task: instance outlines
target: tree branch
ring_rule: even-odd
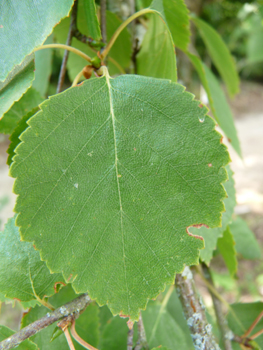
[[[81,311],[85,309],[91,301],[90,297],[86,294],[84,294],[70,302],[60,307],[51,313],[47,313],[44,317],[30,324],[16,333],[11,336],[0,343],[0,350],[8,350],[13,348],[20,344],[23,341],[32,336],[43,329],[57,321],[72,314],[76,315]]]
[[[212,326],[207,321],[204,310],[205,308],[198,295],[195,288],[195,284],[193,278],[190,268],[186,266],[182,274],[176,274],[176,289],[181,302],[186,320],[191,333],[192,339],[195,346],[204,350],[218,350],[220,349],[218,345],[215,340],[214,336],[212,332]]]
[[[143,322],[142,317],[140,312],[139,320],[137,324],[138,330],[138,339],[134,350],[142,350],[140,349],[144,348],[148,349],[148,346],[145,331]]]
[[[129,329],[127,339],[127,350],[132,350],[133,348],[133,338],[134,330],[133,325],[131,329]]]
[[[74,37],[74,32],[76,28],[77,8],[78,4],[78,0],[75,0],[72,10],[71,16],[71,20],[68,35],[66,45],[70,46],[72,41],[73,35]],[[57,89],[57,93],[61,92],[65,77],[66,71],[66,67],[69,54],[69,50],[65,50],[64,54],[60,71]]]
[[[101,0],[100,3],[100,20],[101,30],[102,40],[105,44],[107,42],[107,38],[106,23],[106,0]]]
[[[217,321],[221,334],[225,350],[232,350],[231,340],[234,336],[228,326],[225,318],[223,314],[221,301],[208,289],[212,298],[213,303],[217,320]],[[213,286],[214,286],[213,280],[211,274],[209,267],[204,263],[202,263],[202,268],[204,275],[204,276],[209,283]]]

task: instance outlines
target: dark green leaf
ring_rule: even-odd
[[[220,143],[221,135],[214,130],[214,121],[205,114],[207,110],[178,84],[169,81],[130,75],[124,75],[112,80],[107,74],[101,78],[91,79],[78,86],[52,97],[41,105],[42,110],[29,120],[30,127],[21,136],[22,143],[16,148],[16,156],[11,168],[12,177],[17,177],[13,191],[19,195],[15,209],[19,214],[17,223],[21,228],[23,239],[34,242],[52,271],[63,271],[66,281],[73,281],[73,286],[77,293],[89,291],[91,298],[97,299],[100,305],[108,303],[113,314],[122,313],[136,320],[140,308],[144,308],[148,299],[156,297],[166,284],[173,283],[175,273],[182,271],[184,265],[196,264],[203,241],[186,234],[187,227],[202,223],[213,227],[220,226],[225,191],[221,183],[227,179],[227,173],[223,167],[230,160],[225,146]]]
[[[216,248],[217,242],[219,237],[222,237],[223,233],[232,219],[232,215],[234,211],[234,208],[236,204],[235,195],[235,190],[233,177],[233,173],[229,166],[227,166],[228,175],[229,179],[224,185],[228,197],[224,201],[225,211],[222,215],[222,226],[217,228],[211,228],[209,229],[205,227],[195,228],[190,228],[190,232],[196,235],[199,235],[203,237],[205,241],[205,249],[201,250],[200,255],[201,259],[208,265],[213,256],[213,252]]]
[[[60,21],[63,17],[67,16],[73,3],[73,0],[52,0],[40,1],[22,0],[24,1],[9,0],[9,1],[0,1],[1,24],[0,59],[0,81],[4,81],[9,73],[13,70],[15,65],[21,64],[25,57],[33,51],[38,46],[42,44],[51,32],[54,25]]]
[[[15,67],[12,71],[8,76],[4,82],[0,82],[0,98],[1,102],[0,107],[0,120],[4,114],[9,110],[14,103],[20,99],[22,95],[26,92],[31,85],[34,78],[34,64],[33,55],[26,58],[21,65]],[[1,3],[0,6],[1,9]]]
[[[223,79],[227,87],[229,94],[232,96],[239,92],[239,79],[235,63],[226,45],[218,33],[208,24],[202,20],[192,16],[192,20],[197,27],[202,38],[207,48],[213,62]]]
[[[3,232],[0,232],[0,239],[1,243],[0,248],[0,290],[6,297],[19,299],[21,301],[27,301],[43,299],[44,296],[49,296],[54,294],[54,285],[59,282],[63,282],[63,278],[61,274],[51,274],[43,261],[40,261],[39,252],[35,251],[31,243],[21,242],[20,240],[18,227],[15,226],[15,219],[13,218],[8,220],[8,221]]]
[[[190,42],[190,31],[189,18],[188,14],[189,12],[183,0],[153,0],[150,8],[156,10],[156,12],[160,14],[167,24],[171,33],[175,45],[182,50],[187,50],[188,43]]]
[[[27,339],[17,346],[16,347],[17,350],[38,350],[38,348],[36,344],[31,341]],[[0,342],[4,340],[15,333],[14,331],[7,327],[0,325]]]
[[[12,162],[13,158],[15,154],[15,149],[20,142],[21,142],[19,138],[20,136],[25,130],[28,126],[27,122],[39,109],[40,108],[36,107],[24,116],[17,124],[17,126],[10,137],[10,141],[11,141],[8,149],[7,152],[9,155],[7,160],[7,164],[10,166]]]
[[[138,74],[159,78],[165,78],[170,79],[175,82],[177,81],[177,75],[176,60],[175,51],[170,33],[166,25],[160,17],[154,14],[150,16],[148,27],[148,29],[145,35],[142,43],[142,47],[139,52],[137,56],[137,66]]]
[[[263,302],[256,302],[254,303],[242,303],[230,304],[236,316],[235,318],[230,311],[227,318],[228,324],[233,333],[240,336],[244,334],[263,310]],[[263,329],[263,317],[256,326],[250,335],[254,334],[259,331]],[[258,345],[263,349],[263,334],[255,339]]]
[[[127,348],[127,343],[128,327],[126,323],[127,319],[126,320],[118,316],[116,316],[109,320],[104,330],[102,335],[101,346],[101,350],[126,350]]]
[[[217,246],[223,258],[231,276],[235,276],[237,272],[237,264],[238,266],[235,248],[234,246],[235,244],[233,237],[230,231],[229,227],[227,227],[223,234],[223,237],[218,238]]]
[[[235,243],[235,248],[237,252],[238,253],[242,255],[245,259],[259,259],[261,256],[261,251],[260,246],[256,239],[254,234],[249,228],[245,221],[241,218],[237,217],[229,226],[231,232],[233,236]]]
[[[30,88],[22,97],[19,101],[15,102],[14,104],[8,112],[4,114],[3,118],[0,121],[0,132],[6,134],[11,134],[13,133],[22,117],[23,117],[27,114],[34,108],[40,104],[43,100],[43,99],[40,95],[34,88]]]
[[[39,92],[41,96],[45,96],[47,92],[49,81],[51,75],[52,67],[52,50],[48,49],[46,49],[35,52],[35,79],[32,86]],[[53,41],[53,35],[50,35],[47,39],[44,44],[51,44]]]
[[[94,0],[84,0],[84,5],[86,20],[88,31],[90,37],[95,40],[99,40],[101,39],[101,35],[100,28],[97,16],[95,2]]]

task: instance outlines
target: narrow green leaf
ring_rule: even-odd
[[[146,311],[142,311],[142,316],[146,334],[147,341],[150,348],[155,347],[162,345],[166,346],[172,350],[184,349],[188,349],[188,345],[184,334],[180,326],[165,308],[162,307],[161,303],[149,301]],[[190,347],[191,350],[194,347]]]
[[[260,246],[256,239],[254,234],[249,228],[247,224],[242,218],[238,217],[229,225],[229,227],[231,232],[233,236],[235,243],[235,248],[237,252],[238,253],[242,255],[245,259],[259,259],[261,256],[261,251]]]
[[[110,61],[108,62],[110,74],[112,75],[121,73],[120,69],[124,69],[129,67],[132,51],[131,36],[126,28],[125,28],[117,39],[109,53],[109,57],[117,63],[114,64]],[[76,76],[87,63],[84,59],[73,53],[70,53],[67,65],[69,76],[72,82]],[[107,40],[109,41],[112,35],[122,22],[114,13],[107,11],[106,14],[106,18]],[[58,42],[62,43],[66,43],[70,22],[70,18],[65,18],[54,30],[54,35]],[[77,21],[79,30],[84,34],[88,36],[88,29],[85,14],[84,5],[82,1],[80,1],[77,8],[79,8]],[[72,45],[92,57],[95,56],[94,51],[86,44],[82,43],[75,38],[73,38]],[[60,51],[62,56],[65,51]]]
[[[237,260],[235,247],[235,243],[232,235],[230,231],[229,227],[227,227],[223,234],[223,237],[218,238],[217,246],[222,256],[229,271],[231,276],[235,276],[237,272],[237,264],[238,266]]]
[[[204,227],[196,228],[191,228],[190,231],[192,234],[202,236],[205,242],[205,249],[200,251],[200,256],[203,261],[207,264],[209,264],[211,260],[213,255],[213,251],[216,249],[218,238],[222,237],[223,233],[232,219],[232,215],[234,211],[234,208],[236,204],[235,195],[235,189],[234,185],[233,172],[228,165],[226,168],[228,172],[228,176],[229,180],[223,184],[228,196],[224,201],[225,211],[222,215],[222,223],[221,227],[215,228],[208,228]]]
[[[84,0],[84,5],[86,20],[88,31],[90,37],[95,40],[99,40],[101,39],[101,35],[100,28],[97,16],[95,2],[94,0]]]
[[[0,82],[0,102],[1,100],[0,109],[0,120],[4,114],[9,110],[14,103],[20,99],[22,95],[26,92],[31,85],[34,78],[34,65],[33,54],[24,60],[21,65],[15,67],[12,71],[8,76],[4,82]]]
[[[7,160],[7,164],[10,166],[12,162],[13,158],[15,154],[15,149],[20,142],[21,142],[19,138],[20,136],[25,130],[28,126],[27,122],[39,109],[40,108],[36,107],[28,113],[18,122],[17,126],[10,137],[10,140],[11,142],[7,151],[7,152],[9,155]]]
[[[228,324],[233,333],[240,336],[244,334],[263,310],[263,302],[255,302],[253,303],[241,303],[231,304],[231,308],[232,308],[236,316],[236,318],[230,312],[227,317]],[[263,329],[263,317],[255,327],[251,335]],[[263,334],[255,339],[257,344],[263,349]],[[236,319],[237,318],[240,322],[237,322]]]
[[[19,101],[15,102],[14,104],[8,112],[4,114],[3,118],[0,121],[0,133],[8,134],[12,134],[17,126],[22,117],[24,116],[37,106],[43,101],[43,99],[40,95],[35,89],[31,87],[22,97]]]
[[[155,10],[164,19],[168,26],[172,36],[175,46],[179,48],[184,51],[187,50],[187,47],[190,41],[190,29],[189,18],[188,14],[189,12],[183,0],[153,0],[150,8]]]
[[[18,350],[38,350],[38,348],[36,344],[31,341],[27,339],[17,346],[15,348]],[[15,333],[15,331],[14,331],[9,328],[5,326],[0,325],[0,342],[4,340]]]
[[[39,92],[42,97],[46,96],[47,91],[52,69],[52,50],[48,49],[46,49],[35,52],[35,79],[32,86]],[[47,39],[44,44],[51,44],[53,41],[53,35],[51,34]]]
[[[30,127],[21,136],[22,143],[15,149],[17,154],[11,167],[12,176],[17,177],[14,188],[15,193],[19,195],[15,209],[19,214],[17,222],[25,240],[34,242],[42,257],[53,272],[63,271],[66,281],[73,281],[73,286],[77,293],[89,291],[91,298],[97,299],[100,305],[108,303],[113,314],[122,313],[136,320],[140,309],[145,307],[147,300],[156,297],[166,284],[173,284],[175,272],[182,272],[184,264],[191,265],[196,264],[203,241],[186,234],[187,227],[196,224],[204,224],[215,227],[220,225],[225,191],[221,184],[228,176],[224,167],[230,160],[225,146],[220,143],[221,135],[214,130],[214,121],[205,114],[207,110],[178,84],[163,80],[130,75],[124,75],[112,80],[107,74],[103,77],[87,80],[81,85],[52,97],[41,105],[41,111],[29,120]]]
[[[0,232],[0,239],[1,243],[0,248],[0,291],[5,294],[6,297],[19,299],[21,301],[28,301],[36,299],[41,299],[45,296],[49,296],[55,293],[54,289],[54,285],[59,282],[63,282],[63,278],[61,274],[51,274],[43,261],[40,261],[39,252],[35,251],[31,243],[21,242],[19,235],[19,229],[15,225],[15,219],[13,218],[8,220],[8,221],[3,232]]]
[[[25,57],[31,53],[34,48],[42,44],[51,32],[54,25],[60,21],[63,17],[67,16],[73,3],[73,0],[50,0],[34,2],[27,0],[19,1],[12,0],[8,1],[0,1],[1,24],[0,59],[0,81],[4,81],[7,77],[8,73],[12,71],[15,65],[21,64]]]
[[[144,37],[141,48],[137,57],[137,73],[141,75],[149,76],[157,78],[165,78],[170,79],[175,82],[177,81],[177,72],[175,51],[170,33],[166,25],[160,17],[154,14],[150,16],[148,27],[148,29]]]
[[[198,74],[202,84],[207,94],[209,100],[209,104],[214,117],[225,134],[228,137],[229,141],[240,157],[242,156],[240,145],[232,113],[229,105],[226,99],[225,95],[216,78],[209,68],[196,56],[190,53],[187,53],[188,56],[195,68]]]
[[[226,45],[218,33],[208,24],[202,20],[198,18],[192,16],[192,20],[197,27],[202,38],[207,48],[213,62],[223,79],[227,87],[230,96],[234,96],[235,94],[239,92],[239,79],[235,63]]]

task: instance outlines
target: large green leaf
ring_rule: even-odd
[[[98,20],[96,11],[95,0],[84,0],[84,7],[85,11],[86,21],[88,27],[88,31],[91,38],[95,40],[99,40],[101,39],[101,35],[100,28]]]
[[[17,126],[10,137],[10,141],[9,147],[7,151],[8,155],[7,164],[10,165],[11,165],[13,158],[15,154],[15,149],[20,142],[21,142],[19,138],[20,136],[25,130],[28,126],[27,122],[29,118],[30,118],[40,109],[37,107],[33,109],[30,112],[23,116],[24,117],[18,121]]]
[[[43,99],[40,95],[34,88],[30,88],[22,97],[19,101],[15,102],[14,104],[8,112],[4,114],[3,118],[0,121],[0,133],[8,134],[12,134],[22,117],[32,110],[34,108],[40,104],[43,100]]]
[[[234,248],[235,243],[229,227],[227,227],[223,234],[223,236],[218,239],[217,245],[220,252],[223,257],[223,258],[231,276],[235,276],[237,272],[237,264],[238,266],[236,254],[235,247]]]
[[[34,66],[33,55],[26,58],[21,65],[15,67],[12,71],[8,76],[4,82],[0,82],[0,119],[2,118],[3,114],[7,112],[15,102],[19,100],[21,97],[28,89],[32,84],[34,77]]]
[[[231,110],[224,93],[217,79],[208,67],[204,64],[202,62],[199,57],[188,52],[187,54],[189,58],[194,66],[198,74],[200,79],[203,86],[206,91],[209,101],[209,105],[214,117],[223,131],[225,133],[233,147],[235,149],[239,156],[242,156],[241,151],[240,145]]]
[[[165,78],[170,79],[175,82],[177,81],[177,72],[175,51],[170,33],[167,27],[163,21],[160,17],[154,14],[150,16],[149,22],[148,29],[145,35],[142,43],[142,47],[137,56],[137,73],[142,75],[154,77],[159,78]]]
[[[77,293],[87,291],[100,305],[108,303],[114,314],[121,313],[136,319],[140,308],[144,308],[148,299],[154,298],[164,287],[164,283],[173,284],[175,273],[182,271],[184,265],[197,264],[199,251],[203,246],[203,241],[187,234],[187,227],[196,224],[205,224],[212,227],[219,226],[225,193],[222,183],[228,176],[223,166],[230,160],[225,146],[220,143],[221,135],[214,130],[214,121],[205,114],[207,110],[178,84],[163,80],[130,75],[124,75],[112,80],[107,74],[101,78],[94,78],[49,99],[40,105],[42,110],[29,120],[30,127],[22,135],[11,169],[12,176],[16,178],[14,192],[19,195],[15,209],[19,215],[17,221],[24,240],[33,241],[53,273],[63,271],[66,280],[73,281],[73,286]]]
[[[119,66],[123,69],[128,67],[130,63],[130,59],[132,52],[131,37],[127,29],[125,28],[117,39],[109,53],[109,57],[115,60]],[[69,76],[72,82],[76,76],[87,63],[84,59],[73,53],[70,53],[67,65]],[[58,42],[62,43],[66,43],[70,22],[70,18],[65,18],[60,24],[55,27],[54,31],[54,35]],[[106,14],[106,18],[107,40],[109,41],[112,35],[122,22],[114,13],[107,11]],[[78,28],[85,35],[89,36],[89,32],[86,20],[83,1],[80,1],[78,5],[78,16],[77,20]],[[96,55],[88,45],[81,42],[74,37],[72,40],[72,45],[83,52],[92,57]],[[111,75],[120,73],[120,69],[109,60],[109,67]],[[63,56],[63,51],[60,52]]]
[[[228,91],[231,96],[235,95],[239,90],[239,79],[235,63],[226,45],[218,33],[208,24],[202,20],[192,16],[192,20],[197,27],[202,38],[207,48],[213,62],[218,70],[224,81],[227,87]]]
[[[122,350],[126,350],[127,348],[127,343],[128,327],[124,319],[123,319],[118,316],[116,316],[109,320],[101,336],[102,337],[101,344],[101,350],[116,350],[114,349]]]
[[[246,259],[259,259],[261,256],[261,251],[260,246],[256,239],[254,234],[249,228],[247,224],[242,218],[238,217],[229,225],[229,227],[231,232],[234,238],[236,251],[240,254]]]
[[[36,52],[35,53],[35,79],[33,82],[32,86],[39,92],[41,96],[45,96],[47,92],[49,81],[51,75],[52,67],[52,50],[48,49],[43,49],[45,50],[40,50]],[[44,44],[51,44],[53,41],[53,35],[50,35],[47,39]]]
[[[231,304],[231,307],[235,313],[236,317],[233,316],[233,313],[229,313],[227,318],[228,324],[233,333],[240,336],[244,334],[248,329],[263,310],[263,302],[255,302],[253,303],[241,303]],[[263,329],[263,319],[261,319],[255,327],[250,335],[254,334],[259,331]],[[255,339],[258,345],[263,349],[263,334]],[[236,321],[238,318],[239,322]],[[241,347],[236,347],[239,349]]]
[[[42,44],[51,32],[54,25],[60,21],[63,17],[67,16],[73,3],[73,0],[47,0],[43,2],[42,1],[22,0],[24,1],[9,0],[9,1],[0,1],[1,25],[0,58],[0,81],[4,81],[7,77],[8,73],[12,71],[15,65],[21,64],[25,57],[32,52],[34,48]]]
[[[167,24],[171,33],[175,45],[182,50],[187,50],[188,43],[190,42],[190,29],[188,12],[189,12],[183,0],[153,0],[150,8],[156,10],[156,12],[160,14]]]
[[[49,296],[55,293],[54,287],[57,282],[64,282],[63,278],[61,274],[53,274],[51,275],[44,262],[40,260],[39,252],[35,251],[31,243],[21,242],[20,240],[18,227],[15,226],[15,219],[13,218],[8,220],[8,221],[3,232],[0,232],[0,290],[6,297],[19,299],[21,301],[27,301],[41,299],[45,296]]]
[[[38,348],[36,344],[31,341],[27,339],[17,346],[15,348],[18,350],[38,350]],[[15,333],[14,331],[7,327],[0,325],[0,342],[4,340]]]
[[[223,233],[232,219],[232,215],[234,211],[234,208],[236,204],[235,195],[235,189],[234,184],[233,173],[229,166],[227,166],[228,175],[229,179],[228,181],[224,183],[224,186],[228,196],[224,201],[225,207],[225,211],[222,215],[222,223],[221,227],[215,228],[208,228],[204,227],[196,228],[190,228],[190,232],[196,235],[199,235],[203,237],[205,242],[205,249],[201,250],[200,255],[201,259],[208,265],[213,256],[213,252],[216,248],[217,242],[219,237],[222,237]]]

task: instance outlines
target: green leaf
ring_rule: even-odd
[[[171,36],[169,31],[162,19],[154,14],[150,16],[149,22],[148,29],[145,35],[142,43],[142,47],[139,52],[137,56],[137,73],[142,75],[149,76],[157,78],[165,78],[170,79],[175,82],[177,81],[177,74],[176,59],[175,52]]]
[[[16,128],[18,124],[18,123],[22,118],[24,116],[43,101],[43,99],[40,95],[35,89],[31,87],[22,97],[19,101],[15,102],[14,104],[8,112],[4,114],[3,118],[0,121],[0,132],[6,134],[12,134]]]
[[[218,70],[227,87],[230,96],[234,96],[235,94],[239,92],[239,79],[235,63],[226,45],[219,34],[208,24],[202,20],[198,18],[192,16],[192,20],[197,27],[202,38],[206,46],[209,53],[214,64]]]
[[[35,79],[32,86],[39,92],[41,96],[45,96],[47,92],[49,81],[51,75],[52,69],[52,50],[48,49],[43,49],[45,50],[40,50],[36,52],[35,53]],[[44,44],[51,44],[53,41],[53,35],[50,35],[47,39]]]
[[[24,60],[21,65],[15,67],[4,82],[0,82],[0,98],[1,102],[0,107],[0,119],[2,118],[3,114],[7,112],[15,102],[19,100],[21,97],[28,89],[32,84],[34,77],[34,67],[33,54]]]
[[[54,289],[54,285],[59,282],[63,282],[63,278],[60,273],[51,275],[45,263],[39,259],[39,252],[35,251],[31,243],[21,242],[19,235],[19,229],[15,225],[15,218],[13,218],[8,220],[8,221],[3,232],[0,232],[0,239],[1,243],[0,248],[0,291],[5,294],[6,297],[19,299],[21,301],[27,301],[43,299],[44,296],[49,296],[55,293]]]
[[[208,84],[209,89],[211,94],[211,108],[214,116],[220,126],[227,137],[232,146],[240,157],[242,157],[242,154],[233,116],[231,110],[224,93],[216,77],[206,65],[203,65]]]
[[[140,309],[145,307],[147,300],[156,297],[166,284],[173,284],[175,272],[181,272],[184,264],[191,265],[196,264],[203,241],[186,234],[186,228],[192,225],[203,223],[212,227],[220,225],[225,193],[222,183],[228,177],[224,167],[230,160],[225,146],[220,143],[221,135],[214,130],[214,121],[205,114],[207,110],[178,84],[169,81],[130,75],[124,75],[112,80],[107,74],[101,78],[94,78],[51,98],[40,105],[42,110],[29,120],[30,127],[20,137],[23,142],[15,149],[17,154],[11,167],[12,176],[17,177],[14,188],[15,193],[19,194],[15,211],[20,213],[17,220],[23,239],[34,242],[52,272],[62,271],[67,281],[73,281],[73,286],[77,293],[88,291],[92,299],[97,299],[100,306],[108,303],[113,314],[122,313],[136,320]]]
[[[235,189],[234,184],[233,173],[229,166],[226,167],[228,174],[229,179],[224,185],[228,197],[224,201],[225,211],[222,215],[222,226],[217,228],[208,228],[204,227],[196,228],[191,228],[190,231],[192,234],[202,236],[205,242],[205,249],[201,250],[200,255],[201,259],[208,265],[213,256],[213,252],[216,248],[217,242],[219,237],[222,237],[223,233],[232,219],[232,215],[234,211],[234,208],[236,204],[235,195]]]
[[[12,0],[8,1],[0,1],[1,24],[0,61],[0,81],[4,81],[9,73],[13,70],[14,66],[22,63],[26,56],[32,52],[36,47],[42,44],[51,32],[54,25],[60,21],[63,17],[67,16],[73,3],[73,0],[48,0],[44,2],[33,2],[29,0],[19,1]]]
[[[155,10],[164,20],[167,24],[171,33],[175,46],[179,48],[184,51],[187,50],[187,47],[190,41],[190,29],[189,18],[188,14],[189,12],[183,0],[153,0],[150,8]]]
[[[19,138],[20,136],[25,130],[28,126],[27,122],[39,109],[40,108],[36,107],[24,116],[17,124],[17,126],[10,137],[10,141],[11,141],[8,149],[7,152],[9,155],[7,160],[7,164],[10,166],[12,162],[13,158],[15,154],[15,149],[20,142],[21,142]]]
[[[27,339],[17,346],[16,347],[17,350],[38,350],[38,348],[36,344],[31,341]],[[9,328],[5,326],[0,325],[0,342],[4,340],[15,333],[15,331],[14,331]]]
[[[242,218],[238,217],[229,225],[229,227],[231,232],[233,236],[235,243],[235,248],[237,252],[238,253],[242,255],[245,259],[259,259],[261,256],[261,251],[260,246],[256,239],[254,234],[249,228],[247,224]]]
[[[121,72],[118,66],[122,69],[129,67],[131,54],[132,54],[131,37],[127,29],[125,28],[117,39],[109,53],[109,57],[117,62],[117,66],[110,61],[108,62],[111,75],[118,74]],[[67,65],[69,76],[72,82],[76,76],[87,63],[84,59],[73,53],[70,53]],[[59,25],[54,28],[54,35],[58,42],[62,43],[66,43],[70,22],[70,18],[65,18]],[[122,22],[114,13],[107,11],[106,14],[106,18],[107,40],[109,41],[112,35]],[[89,35],[88,28],[85,16],[84,4],[81,0],[78,4],[78,19],[77,17],[78,28],[82,33],[88,36]],[[94,51],[86,44],[82,43],[74,37],[72,40],[72,45],[83,52],[92,57],[95,55]],[[63,56],[64,52],[60,50],[61,56]]]
[[[231,307],[236,316],[235,318],[232,313],[229,313],[227,318],[228,324],[233,333],[240,336],[244,334],[263,310],[263,302],[256,302],[254,303],[241,303],[231,304]],[[254,334],[259,331],[263,329],[263,317],[256,326],[250,335]],[[255,339],[257,343],[262,350],[263,346],[263,334]],[[238,320],[240,322],[237,322],[237,318]]]
[[[229,227],[227,227],[223,234],[223,237],[219,238],[217,244],[217,246],[223,258],[231,276],[235,276],[237,272],[237,264],[238,266],[235,248],[234,246],[235,244],[233,237],[230,231]]]
[[[126,350],[127,348],[127,343],[128,327],[126,321],[122,318],[118,316],[116,316],[109,320],[102,334],[101,346],[101,350],[116,350],[114,349],[122,350]]]
[[[162,304],[156,301],[154,302],[150,301],[147,306],[147,310],[142,312],[142,316],[146,334],[147,342],[150,348],[155,347],[162,345],[166,346],[172,350],[184,349],[188,349],[188,345],[184,334],[180,326],[170,314]],[[190,347],[191,350],[193,347]]]
[[[95,2],[94,0],[84,0],[84,5],[86,20],[88,31],[90,37],[95,40],[99,40],[101,39],[101,35],[100,28],[97,16]]]

